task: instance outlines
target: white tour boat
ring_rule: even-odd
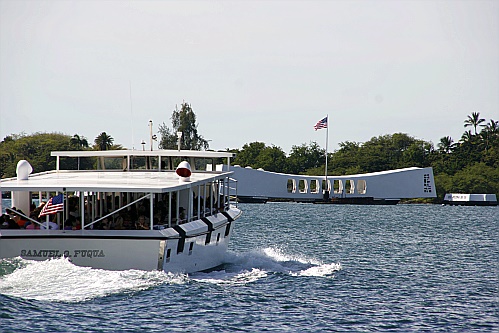
[[[223,171],[219,164],[226,160],[228,166],[234,154],[227,152],[171,150],[141,151],[133,150],[115,150],[111,151],[67,151],[51,152],[56,159],[56,168],[52,171],[32,174],[32,168],[27,161],[18,161],[17,178],[1,179],[0,192],[12,191],[12,213],[32,224],[35,229],[0,229],[0,259],[19,257],[30,260],[45,260],[64,256],[77,265],[112,270],[159,270],[188,273],[213,269],[223,264],[225,255],[234,227],[234,222],[242,213],[236,206],[237,184],[231,177],[232,172]],[[62,198],[62,211],[38,218],[38,211],[34,214],[33,196],[45,201],[55,197]],[[48,218],[60,229],[44,229],[42,223],[48,225]],[[128,224],[138,219],[143,223],[138,227]],[[82,170],[89,165],[95,166],[94,170]],[[148,221],[144,228],[144,220]]]
[[[450,193],[446,193],[444,197],[443,204],[454,206],[497,206],[498,204],[497,198],[496,194],[476,194]]]

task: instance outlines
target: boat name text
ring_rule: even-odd
[[[28,257],[35,258],[59,258],[63,256],[65,257],[72,258],[82,257],[88,258],[105,257],[104,251],[100,249],[86,250],[71,250],[73,251],[65,250],[64,251],[58,250],[41,250],[23,249],[20,256],[30,258]]]

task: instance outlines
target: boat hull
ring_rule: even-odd
[[[443,201],[443,204],[453,206],[498,206],[498,202],[496,201]]]
[[[236,207],[227,212],[215,215],[178,226],[161,230],[128,230],[124,231],[90,230],[15,230],[1,229],[0,234],[0,258],[10,258],[19,257],[30,260],[46,260],[53,258],[66,257],[76,265],[111,270],[163,270],[169,272],[177,272],[188,273],[212,269],[223,264],[225,256],[236,219],[241,213]]]

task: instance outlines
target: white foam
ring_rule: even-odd
[[[310,264],[319,265],[322,263],[321,262],[313,258],[306,258],[302,256],[296,255],[288,255],[284,253],[282,249],[278,248],[266,248],[262,250],[264,254],[273,259],[280,262],[286,262],[293,261],[305,264]]]
[[[228,252],[226,259],[227,265],[224,271],[197,274],[192,276],[194,280],[205,282],[225,284],[242,284],[254,282],[273,273],[278,273],[287,274],[291,276],[332,277],[334,272],[341,270],[341,265],[333,263],[326,264],[314,258],[307,258],[301,255],[291,255],[287,254],[280,248],[269,247],[240,254],[232,252]]]
[[[337,271],[341,270],[341,264],[336,264],[332,263],[334,264],[325,264],[317,266],[314,266],[296,273],[291,273],[292,275],[307,276],[325,277],[329,277],[333,276],[333,273]]]
[[[256,281],[267,276],[267,272],[253,267],[250,271],[242,271],[238,273],[232,273],[224,271],[220,271],[208,273],[199,273],[192,276],[193,280],[200,282],[204,282],[216,284],[235,285],[242,285]]]
[[[242,285],[255,282],[266,277],[270,274],[278,273],[290,276],[313,277],[333,277],[334,272],[341,270],[341,265],[333,263],[324,263],[314,258],[307,258],[302,255],[293,255],[287,254],[280,248],[271,247],[243,253],[228,252],[226,258],[226,269],[221,271],[215,271],[208,273],[197,273],[189,275],[167,273],[160,271],[141,271],[137,270],[117,271],[111,271],[86,267],[75,266],[66,258],[53,259],[45,261],[30,261],[19,258],[9,261],[2,261],[3,266],[9,269],[5,272],[12,272],[0,277],[0,293],[16,297],[48,301],[55,301],[78,302],[114,294],[137,292],[163,284],[186,284],[192,279],[193,281],[227,285]]]
[[[160,271],[141,271],[137,270],[119,271],[110,271],[85,267],[75,266],[66,257],[44,261],[24,261],[22,265],[13,272],[0,278],[0,293],[16,297],[48,301],[56,301],[77,302],[118,293],[139,291],[165,283],[185,283],[187,277],[183,275],[168,274]]]

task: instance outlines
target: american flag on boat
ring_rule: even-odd
[[[55,196],[49,199],[49,200],[45,205],[39,215],[39,217],[47,215],[55,214],[56,213],[64,210],[64,198],[62,193],[60,194]]]
[[[317,122],[314,127],[315,130],[326,128],[328,127],[328,119],[327,115],[326,117]]]

